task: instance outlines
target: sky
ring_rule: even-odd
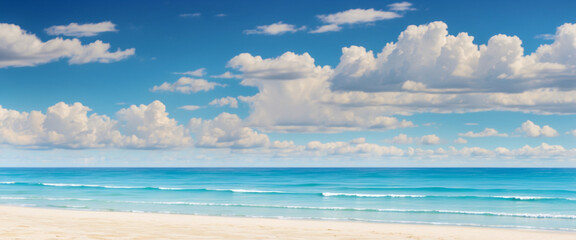
[[[576,16],[573,12],[576,2],[567,0],[527,1],[339,1],[219,1],[0,1],[0,166],[7,167],[576,167]]]

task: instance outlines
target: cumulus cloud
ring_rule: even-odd
[[[191,144],[191,139],[184,128],[173,119],[168,118],[164,105],[158,100],[149,105],[133,106],[129,108],[120,110],[117,114],[119,120],[113,120],[107,116],[95,114],[87,115],[91,109],[80,103],[70,105],[60,102],[48,108],[45,115],[41,111],[23,112],[5,109],[0,106],[0,143],[25,147],[40,148],[102,148],[107,147],[130,148],[166,148],[184,146]]]
[[[183,77],[173,83],[164,82],[164,83],[158,86],[154,86],[151,90],[153,92],[161,91],[178,92],[188,94],[192,92],[194,93],[202,91],[209,91],[213,89],[218,86],[223,87],[227,85],[208,81],[203,79],[198,79],[186,77]]]
[[[215,99],[208,104],[210,105],[229,106],[232,108],[238,108],[238,102],[236,98],[227,96],[223,98]]]
[[[541,126],[534,124],[532,121],[528,120],[522,124],[521,127],[516,130],[524,134],[525,136],[530,137],[554,137],[559,135],[557,131],[549,126],[547,125],[540,127]]]
[[[84,46],[78,39],[68,39],[56,38],[45,42],[41,41],[38,37],[23,30],[18,25],[10,24],[0,23],[0,68],[5,67],[12,67],[33,66],[58,60],[62,58],[68,58],[69,64],[82,64],[92,62],[108,63],[124,59],[134,54],[135,50],[132,48],[124,50],[118,50],[114,52],[109,52],[110,44],[98,40]]]
[[[411,144],[414,142],[414,138],[410,137],[407,136],[409,135],[403,134],[398,134],[400,135],[396,136],[390,140],[387,141],[387,142],[395,144]]]
[[[425,145],[433,145],[440,144],[440,139],[437,135],[433,134],[429,135],[426,135],[421,137],[420,140],[420,144]]]
[[[568,132],[566,133],[568,134],[572,134],[570,135],[576,136],[576,129]]]
[[[458,136],[465,137],[473,138],[490,137],[494,136],[501,137],[507,137],[508,135],[509,134],[501,133],[500,133],[496,130],[492,128],[485,128],[483,131],[479,132],[476,133],[471,131],[464,133],[459,133]]]
[[[501,34],[491,37],[486,45],[478,45],[473,43],[474,38],[466,33],[460,33],[456,36],[448,34],[447,25],[442,22],[433,22],[428,24],[418,26],[412,25],[402,32],[395,43],[388,43],[381,52],[376,55],[362,47],[354,46],[343,49],[343,55],[332,79],[332,88],[336,90],[352,90],[368,92],[420,91],[433,93],[492,92],[518,93],[545,88],[557,88],[561,86],[563,90],[573,90],[576,86],[570,79],[576,72],[576,58],[566,53],[576,51],[576,46],[570,43],[576,36],[576,24],[565,24],[559,27],[553,44],[540,46],[533,54],[525,55],[521,40],[515,36],[508,36]],[[403,88],[407,83],[411,86],[419,86],[415,89]]]
[[[206,70],[205,68],[201,68],[193,71],[181,72],[177,72],[174,74],[185,75],[196,77],[201,77],[205,75],[206,74]]]
[[[64,25],[52,26],[44,30],[50,35],[59,35],[77,37],[84,37],[95,36],[100,33],[107,32],[113,32],[117,31],[115,24],[109,21],[97,23],[80,24],[76,23],[71,23],[68,25]]]
[[[243,32],[246,34],[253,34],[274,35],[281,35],[287,33],[292,33],[304,30],[307,28],[305,26],[299,27],[296,26],[291,24],[287,24],[280,21],[280,22],[275,23],[268,25],[257,26],[256,29],[246,30]]]
[[[249,97],[238,97],[243,101],[249,103],[253,110],[248,119],[249,123],[253,126],[270,130],[285,131],[339,131],[347,129],[369,128],[374,129],[391,129],[415,126],[412,122],[389,116],[383,116],[366,108],[359,111],[351,111],[336,105],[326,103],[324,99],[332,94],[327,81],[333,70],[329,67],[316,66],[312,57],[306,53],[299,55],[291,52],[287,52],[281,56],[271,59],[265,59],[245,53],[239,55],[231,59],[228,65],[242,72],[242,78],[241,85],[252,86],[259,88],[259,93]]]
[[[352,144],[348,142],[332,142],[324,143],[317,141],[310,141],[306,146],[306,151],[313,152],[318,155],[357,155],[380,156],[401,156],[405,153],[402,149],[392,146],[385,146],[374,144],[366,143]]]
[[[348,24],[354,24],[371,23],[376,21],[392,19],[402,17],[401,15],[395,12],[389,11],[376,10],[372,8],[370,9],[352,9],[332,14],[322,15],[317,16],[325,25],[321,26],[314,30],[310,31],[310,33],[322,33],[327,32],[338,31],[342,30],[341,25]]]
[[[116,113],[117,118],[121,123],[121,129],[126,138],[124,145],[128,147],[141,148],[166,148],[183,146],[187,146],[191,144],[192,140],[184,126],[178,124],[176,120],[169,118],[164,104],[159,101],[155,101],[147,105],[133,105],[128,108],[122,109]]]
[[[249,127],[245,126],[245,124],[237,115],[224,112],[211,120],[204,120],[195,118],[191,119],[189,125],[195,134],[197,147],[216,148],[247,148],[264,147],[269,145],[270,141],[267,135],[260,133]]]

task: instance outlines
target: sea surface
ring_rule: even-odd
[[[32,207],[104,211],[142,212],[293,219],[305,219],[448,225],[576,231],[576,169],[533,169],[455,168],[0,168],[0,204]]]

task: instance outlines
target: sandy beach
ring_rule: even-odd
[[[7,206],[0,206],[0,235],[2,239],[305,239],[309,240],[322,239],[388,239],[392,240],[409,239],[462,239],[471,240],[476,239],[507,240],[514,239],[531,240],[576,239],[576,232],[556,232],[466,227],[370,223],[321,221],[287,220],[248,218],[216,217],[167,214],[80,211],[31,208]]]

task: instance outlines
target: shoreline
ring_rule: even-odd
[[[469,226],[435,225],[395,223],[383,223],[319,220],[305,220],[262,218],[209,216],[155,213],[123,212],[107,212],[41,208],[0,205],[0,235],[9,239],[273,239],[309,239],[313,240],[328,239],[389,239],[393,240],[410,239],[488,239],[495,240],[515,239],[532,240],[543,239],[554,240],[575,239],[576,232],[532,229],[493,228]]]

